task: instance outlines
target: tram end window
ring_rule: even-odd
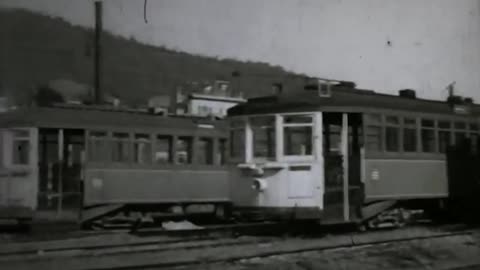
[[[312,155],[312,126],[284,126],[284,151],[285,155],[300,156],[308,156]]]

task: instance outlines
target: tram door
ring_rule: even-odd
[[[85,149],[85,136],[83,130],[65,129],[40,129],[39,134],[39,184],[38,209],[37,217],[41,219],[52,220],[78,221],[81,209],[82,201],[82,187],[83,157]]]
[[[346,222],[353,221],[360,217],[360,207],[363,200],[363,187],[361,181],[361,150],[362,126],[360,114],[334,113],[323,113],[323,144],[325,189],[324,196],[324,216],[325,222],[329,223]]]

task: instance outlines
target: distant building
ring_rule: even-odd
[[[229,81],[221,81],[217,80],[212,83],[206,82],[201,83],[194,82],[188,83],[178,88],[176,94],[175,109],[175,113],[180,114],[189,114],[199,116],[213,116],[222,118],[226,116],[228,109],[240,103],[246,102],[241,93],[236,93],[231,89]]]

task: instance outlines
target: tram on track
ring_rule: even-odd
[[[252,218],[283,219],[319,219],[325,224],[332,223],[360,222],[376,217],[381,213],[398,205],[410,203],[423,207],[427,205],[441,208],[449,197],[449,191],[452,185],[448,175],[446,153],[450,146],[465,143],[473,154],[478,152],[480,106],[475,104],[471,100],[453,96],[446,102],[416,98],[414,90],[401,90],[398,95],[381,94],[373,91],[357,89],[350,83],[326,81],[320,81],[306,86],[304,90],[251,99],[247,103],[235,106],[228,111],[230,124],[231,156],[237,167],[231,172],[232,200],[235,211]]]
[[[224,123],[214,119],[184,116],[166,116],[137,111],[116,109],[111,107],[61,104],[49,107],[33,107],[0,113],[0,146],[1,150],[0,187],[0,219],[17,219],[23,223],[33,220],[88,222],[115,211],[181,214],[224,210],[229,203],[228,171],[224,165],[226,160],[228,132]]]

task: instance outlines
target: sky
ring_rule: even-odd
[[[471,96],[480,101],[480,33],[480,0],[448,0],[261,0],[148,0],[146,24],[143,12],[144,0],[104,0],[104,27],[108,30],[126,37],[133,37],[142,42],[197,54],[271,63],[293,71],[319,77],[355,81],[359,87],[373,89],[380,92],[394,93],[400,89],[409,88],[417,90],[417,95],[427,98],[445,99],[447,85],[456,80],[457,94]],[[93,28],[93,0],[0,0],[0,7],[19,7],[63,18],[75,24]]]

